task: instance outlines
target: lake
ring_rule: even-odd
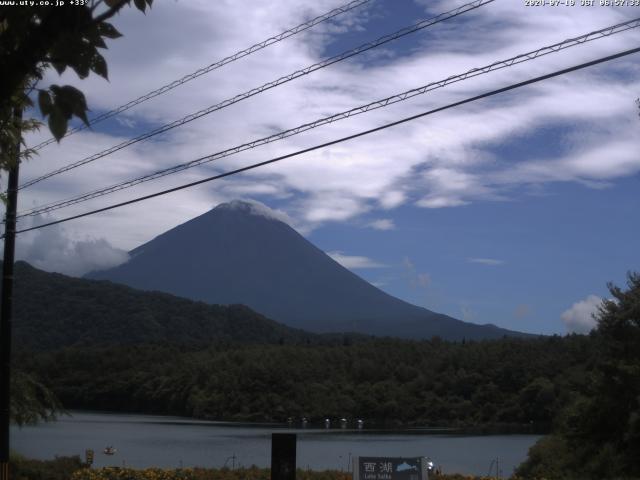
[[[267,468],[270,464],[270,439],[273,432],[293,432],[298,434],[297,461],[299,468],[348,470],[352,456],[428,456],[446,472],[487,475],[492,462],[498,457],[502,476],[509,476],[517,465],[525,459],[528,449],[541,436],[535,435],[467,435],[418,430],[386,431],[377,430],[305,429],[287,429],[279,426],[238,424],[202,421],[179,417],[79,412],[71,412],[71,416],[63,416],[56,422],[11,429],[11,443],[12,449],[30,458],[49,459],[57,455],[80,455],[83,459],[85,449],[93,449],[95,453],[94,466],[117,466],[146,467],[153,466],[169,468],[195,466],[211,467],[256,465]],[[106,445],[113,445],[117,450],[115,455],[109,456],[102,453]]]

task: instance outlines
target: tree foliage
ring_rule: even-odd
[[[42,117],[48,120],[49,129],[58,141],[65,135],[69,122],[74,116],[88,124],[86,99],[81,91],[70,85],[51,85],[45,88],[39,85],[46,71],[52,66],[60,75],[69,67],[83,80],[92,72],[108,79],[107,63],[98,50],[107,47],[105,40],[118,38],[121,34],[107,21],[132,0],[89,0],[78,4],[56,5],[54,1],[43,5],[0,5],[0,171],[11,169],[16,163],[31,157],[35,152],[27,147],[24,138],[26,133],[39,128],[41,122],[34,118],[23,118],[24,112],[34,106],[33,95],[37,91],[37,102]],[[45,386],[23,372],[14,372],[11,385],[12,399],[11,417],[19,424],[50,419],[59,408],[56,398]],[[144,12],[152,4],[152,0],[134,0],[135,7]],[[0,199],[5,200],[4,194],[0,194]]]
[[[57,397],[46,387],[32,376],[20,370],[13,370],[11,378],[11,386],[12,398],[10,415],[12,421],[21,426],[27,424],[34,424],[40,421],[56,420],[56,415],[62,412],[62,407]]]
[[[21,355],[21,364],[48,383],[67,408],[108,410],[183,415],[215,420],[256,421],[284,421],[289,417],[306,417],[319,424],[326,418],[363,418],[369,424],[476,427],[547,431],[556,412],[571,401],[576,382],[584,382],[586,366],[590,364],[590,338],[582,336],[571,336],[566,338],[514,339],[476,342],[414,341],[394,339],[360,339],[350,344],[343,342],[256,345],[229,343],[217,343],[206,347],[165,344],[59,349]]]
[[[12,479],[21,480],[71,480],[73,474],[88,468],[89,466],[81,460],[79,456],[57,456],[53,459],[49,460],[41,460],[29,459],[17,454],[12,453],[10,457],[10,470]]]
[[[108,282],[79,279],[40,271],[21,261],[16,264],[14,340],[19,351],[16,363],[52,390],[66,407],[176,414],[226,420],[277,420],[305,416],[316,420],[332,417],[356,417],[395,424],[447,425],[452,426],[502,425],[548,430],[557,412],[573,401],[575,392],[582,393],[595,360],[595,341],[589,337],[577,336],[452,343],[436,339],[418,342],[392,339],[375,339],[362,335],[317,335],[286,327],[241,306],[217,306],[192,301],[157,292],[144,292]]]
[[[520,474],[524,476],[552,476],[560,472],[562,478],[640,478],[640,275],[632,272],[628,277],[628,289],[624,290],[613,285],[608,285],[612,298],[604,301],[598,315],[598,327],[591,335],[594,351],[594,366],[582,391],[560,414],[553,438],[543,440],[531,450],[529,460],[521,467]]]
[[[107,62],[99,51],[108,47],[105,41],[122,36],[108,20],[126,5],[130,4],[132,0],[90,0],[79,5],[69,2],[65,5],[57,6],[51,1],[50,5],[24,6],[0,6],[0,111],[0,169],[9,169],[16,161],[15,148],[20,144],[24,144],[24,133],[38,127],[38,121],[33,119],[22,120],[19,112],[33,106],[32,95],[37,91],[37,104],[43,118],[47,119],[49,129],[58,141],[65,135],[70,120],[75,116],[88,124],[87,114],[88,108],[83,92],[72,86],[55,84],[44,87],[39,85],[46,71],[51,67],[61,74],[70,67],[82,80],[92,72],[104,78],[108,78]],[[134,0],[135,7],[144,12],[152,4],[152,0]],[[27,158],[34,153],[27,149],[20,158]]]
[[[16,262],[15,270],[13,338],[16,346],[36,350],[51,350],[66,346],[87,347],[131,344],[170,342],[175,345],[194,346],[205,346],[215,342],[264,343],[317,343],[325,340],[316,335],[282,325],[263,316],[242,305],[223,306],[206,304],[158,292],[146,292],[105,281],[86,280],[38,270],[23,262]]]

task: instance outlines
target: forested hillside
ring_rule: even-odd
[[[508,425],[547,430],[554,414],[581,388],[591,361],[590,339],[581,335],[566,338],[552,337],[532,340],[508,339],[493,341],[452,343],[438,340],[416,342],[387,339],[370,340],[348,345],[219,345],[195,351],[168,345],[114,347],[95,349],[69,348],[57,351],[23,356],[19,360],[23,367],[45,379],[67,408],[99,409],[184,415],[216,420],[283,421],[288,417],[305,417],[318,421],[325,418],[363,418],[369,422],[398,425],[453,426]]]
[[[13,336],[17,347],[37,350],[59,348],[69,346],[98,346],[166,342],[187,345],[207,345],[213,342],[284,343],[303,343],[320,341],[318,336],[282,325],[263,316],[242,305],[222,306],[193,301],[158,292],[144,292],[110,282],[81,279],[38,270],[23,262],[18,262],[15,267],[14,314]]]

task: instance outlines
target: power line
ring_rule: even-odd
[[[48,173],[22,184],[19,188],[23,189],[56,175],[66,172],[109,155],[129,146],[190,122],[209,114],[222,109],[288,82],[387,43],[430,26],[458,16],[492,2],[496,0],[476,0],[427,20],[422,21],[393,33],[364,44],[287,75],[238,95],[169,123],[90,156]]]
[[[51,211],[114,192],[209,162],[298,134],[316,127],[389,105],[445,86],[459,81],[530,60],[573,46],[621,32],[640,26],[640,18],[609,27],[513,57],[506,60],[498,61],[486,66],[472,69],[462,74],[451,76],[445,79],[380,100],[336,114],[260,139],[168,168],[75,197],[34,208],[19,215],[18,217],[31,216]]]
[[[132,204],[223,178],[271,164],[296,156],[364,136],[436,113],[486,98],[535,83],[606,62],[632,54],[640,52],[640,47],[638,47],[567,68],[491,91],[415,115],[377,127],[351,135],[264,161],[253,164],[247,166],[168,189],[80,214],[71,216],[65,218],[40,225],[19,230],[15,233],[22,233],[66,222]]]
[[[299,25],[235,53],[207,66],[197,70],[181,78],[154,90],[112,110],[90,119],[89,125],[93,125],[123,112],[148,100],[165,93],[181,85],[230,63],[261,50],[267,47],[315,26],[325,21],[347,12],[367,3],[372,0],[354,0]],[[52,137],[36,146],[32,150],[39,150],[52,143],[56,142],[56,138]],[[66,132],[65,137],[88,128],[84,123]]]
[[[129,180],[74,197],[33,208],[19,214],[18,218],[37,215],[49,212],[105,195],[207,163],[305,132],[314,128],[406,100],[415,96],[420,95],[444,86],[524,62],[577,45],[625,31],[634,28],[640,27],[640,18],[608,27],[577,37],[503,60],[456,75],[416,88],[358,107],[332,115],[256,140],[215,153]]]

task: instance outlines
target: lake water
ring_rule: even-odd
[[[536,435],[468,435],[435,433],[422,430],[384,431],[325,429],[287,429],[276,426],[248,425],[200,421],[178,417],[72,412],[72,416],[63,416],[56,422],[20,428],[11,427],[11,449],[31,458],[49,459],[57,455],[80,455],[83,459],[85,449],[93,449],[95,453],[94,466],[117,466],[146,467],[153,466],[169,468],[195,466],[214,467],[255,465],[265,467],[270,466],[271,434],[275,432],[293,432],[298,434],[297,463],[299,468],[348,470],[351,456],[429,456],[446,472],[487,475],[492,461],[498,458],[502,475],[509,476],[518,464],[525,459],[528,449],[540,437]],[[113,445],[117,451],[115,455],[107,456],[101,452],[108,445]]]

